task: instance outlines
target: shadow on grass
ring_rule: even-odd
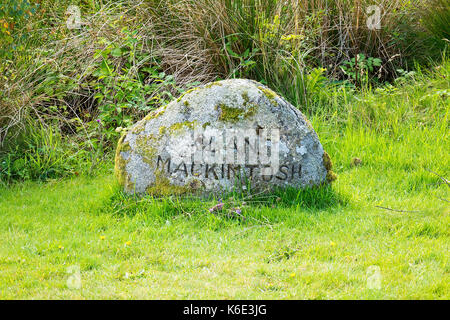
[[[305,212],[309,214],[321,211],[328,211],[344,207],[348,204],[348,200],[334,190],[330,184],[322,186],[304,189],[286,188],[273,191],[250,194],[240,193],[230,193],[220,198],[214,197],[178,196],[156,197],[148,195],[142,196],[128,195],[117,189],[104,205],[102,211],[118,217],[133,217],[138,216],[142,219],[156,223],[166,223],[174,219],[184,219],[191,220],[202,226],[207,226],[213,229],[219,229],[225,225],[236,224],[269,224],[282,221],[296,212]]]

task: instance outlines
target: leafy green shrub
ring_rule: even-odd
[[[377,66],[379,71],[382,63],[382,60],[378,58],[367,57],[363,54],[358,54],[357,56],[349,60],[342,63],[341,68],[345,75],[349,77],[350,80],[356,84],[361,86],[361,85],[369,83],[370,79],[374,79],[374,72],[377,70],[375,69]]]
[[[95,92],[94,98],[98,105],[98,118],[106,131],[106,140],[110,141],[118,135],[115,129],[119,127],[127,127],[153,109],[170,102],[174,97],[171,92],[182,93],[183,89],[177,87],[173,76],[162,71],[156,57],[143,54],[139,49],[142,44],[136,30],[131,32],[125,27],[121,31],[124,36],[123,41],[119,44],[113,42],[102,49],[96,50],[94,57],[97,61],[91,68],[94,79],[91,84]]]

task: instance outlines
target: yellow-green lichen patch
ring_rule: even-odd
[[[172,184],[168,178],[164,176],[160,169],[155,172],[155,182],[146,189],[146,192],[151,195],[161,196],[174,195],[179,195],[187,193],[190,189],[189,186],[181,186]]]
[[[214,86],[222,86],[222,83],[218,81],[217,81],[210,83],[206,85],[205,84],[205,88],[210,88]]]
[[[202,124],[202,128],[204,129],[212,124],[209,122],[204,122],[206,123]]]
[[[165,106],[152,111],[146,116],[145,115],[144,120],[149,120],[157,118],[163,115],[167,107],[167,105],[165,105]]]
[[[327,171],[326,180],[330,183],[335,180],[337,179],[337,175],[332,171],[332,163],[331,159],[329,155],[326,151],[324,151],[323,156],[323,163]]]
[[[262,91],[264,94],[269,100],[272,104],[275,104],[276,102],[275,98],[279,97],[278,96],[274,91],[268,88],[265,88],[261,86],[258,86],[258,89]]]
[[[115,155],[115,165],[114,172],[119,184],[125,187],[126,190],[131,190],[134,188],[134,184],[131,182],[130,177],[126,170],[126,166],[129,160],[124,159],[121,152],[127,152],[131,150],[128,142],[124,142],[126,135],[123,135],[119,140]]]
[[[176,132],[182,130],[180,129],[188,128],[192,129],[194,128],[197,121],[195,120],[193,121],[188,121],[176,123],[172,125],[169,127],[169,131],[171,134],[176,133]]]
[[[188,90],[181,95],[177,100],[177,102],[180,102],[183,97],[188,94],[194,91],[199,90],[199,88],[194,88],[189,90]]]
[[[245,119],[255,114],[257,109],[257,105],[253,104],[252,106],[245,109],[244,109],[233,107],[226,106],[225,104],[220,104],[216,106],[216,110],[219,110],[219,120],[227,122],[237,122],[238,120]]]
[[[153,167],[155,166],[154,160],[156,157],[157,149],[155,146],[157,143],[159,135],[139,135],[136,139],[136,152],[142,156],[144,162],[148,164]]]
[[[166,133],[167,129],[165,126],[160,126],[159,129],[159,133],[160,135],[164,135]]]
[[[126,135],[127,134],[123,134],[119,140],[118,143],[116,151],[116,155],[121,152],[127,152],[131,150],[131,148],[129,144],[129,142],[124,142]]]
[[[146,122],[142,120],[138,122],[137,121],[136,125],[131,128],[131,132],[134,134],[138,134],[145,130],[145,126]],[[145,121],[145,118],[144,119]]]

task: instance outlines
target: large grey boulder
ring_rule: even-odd
[[[329,182],[336,177],[331,170],[331,162],[310,123],[302,113],[267,87],[255,81],[243,79],[231,79],[212,83],[190,90],[176,100],[152,112],[134,125],[121,137],[116,151],[115,172],[119,182],[127,193],[147,193],[161,195],[189,193],[208,194],[217,194],[239,188],[257,192],[288,186],[298,188],[320,185]]]

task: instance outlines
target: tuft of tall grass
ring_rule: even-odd
[[[421,20],[423,25],[431,36],[432,38],[432,43],[438,47],[444,48],[449,45],[450,39],[450,2],[445,0],[431,0],[425,5],[421,6]]]
[[[77,175],[86,166],[90,157],[86,151],[68,143],[56,129],[42,127],[34,128],[30,125],[28,130],[21,134],[18,143],[9,147],[6,152],[0,153],[0,182],[6,184],[16,181],[31,180],[37,180],[44,181],[61,177],[73,174]]]

